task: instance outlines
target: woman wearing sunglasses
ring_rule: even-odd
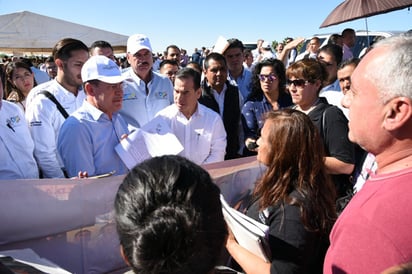
[[[335,184],[337,192],[337,198],[345,196],[346,190],[352,187],[350,180],[350,175],[354,168],[355,159],[354,152],[354,144],[349,141],[348,136],[348,121],[343,113],[338,107],[330,105],[325,98],[319,97],[319,93],[322,88],[322,83],[327,76],[327,73],[324,67],[319,61],[312,59],[304,59],[291,65],[286,72],[288,89],[292,97],[293,103],[295,104],[294,108],[307,114],[318,129],[322,138],[326,152],[325,163],[327,172],[332,175],[332,179]]]
[[[245,137],[245,143],[246,147],[243,153],[245,156],[256,155],[256,141],[259,137],[261,129],[263,125],[263,114],[269,111],[281,109],[292,105],[292,101],[291,96],[287,93],[285,88],[286,82],[285,68],[283,63],[276,59],[266,59],[261,62],[257,63],[252,75],[252,92],[251,92],[242,108],[242,118],[241,116]]]

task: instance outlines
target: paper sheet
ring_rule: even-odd
[[[31,266],[41,271],[46,273],[63,274],[69,274],[71,273],[61,268],[57,265],[50,261],[44,258],[42,258],[38,255],[32,250],[27,248],[28,249],[21,249],[4,251],[0,251],[0,255],[1,257],[5,256],[9,256],[20,262]]]
[[[172,132],[166,121],[160,118],[155,118],[139,130],[137,129],[124,139],[114,148],[122,160],[129,169],[131,169],[137,164],[149,158],[164,155],[178,155],[184,148],[177,138]]]

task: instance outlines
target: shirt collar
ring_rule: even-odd
[[[203,116],[204,114],[204,110],[202,109],[201,108],[199,103],[197,103],[197,106],[195,111],[191,116],[189,119],[191,119],[193,117],[199,116]],[[175,103],[174,106],[176,112],[179,117],[184,118],[187,120],[188,120],[185,115],[181,112],[179,110]]]
[[[91,104],[86,100],[85,100],[83,104],[84,107],[87,112],[92,116],[95,121],[97,121],[102,117],[109,119],[107,114],[106,114]],[[116,113],[113,113],[113,120],[115,117]]]
[[[245,68],[243,66],[242,68],[242,72],[240,76],[238,77],[241,79],[242,79],[247,76],[245,74],[247,73]],[[231,74],[230,70],[229,72],[228,70],[228,80],[235,80]]]
[[[339,83],[339,82],[338,78],[336,81],[331,84],[326,86],[322,88],[322,92],[327,91],[339,91],[337,92],[341,91]]]
[[[212,92],[212,94],[215,93],[219,93],[212,87],[211,86],[207,81],[206,83],[208,87],[209,87]],[[225,82],[222,90],[220,94],[224,93],[227,89],[227,85],[226,82]]]

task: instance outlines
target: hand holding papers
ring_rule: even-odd
[[[269,228],[268,226],[258,222],[233,208],[229,206],[221,194],[221,199],[223,214],[226,222],[228,226],[232,231],[239,245],[245,248],[256,255],[263,259],[264,261],[269,262],[270,260],[270,248],[269,250],[267,235]]]
[[[159,117],[156,117],[143,127],[133,132],[126,138],[121,141],[115,148],[116,151],[122,160],[129,169],[133,168],[137,164],[151,157],[174,154],[175,155],[183,151],[183,147],[175,135],[171,133],[171,129],[164,120]]]

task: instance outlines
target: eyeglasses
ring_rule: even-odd
[[[307,80],[301,79],[291,80],[289,79],[286,81],[287,85],[287,86],[291,86],[292,84],[296,87],[304,87],[308,82]]]
[[[268,80],[272,82],[273,81],[277,79],[277,77],[275,75],[271,74],[268,75],[260,74],[259,73],[258,77],[260,81]]]

